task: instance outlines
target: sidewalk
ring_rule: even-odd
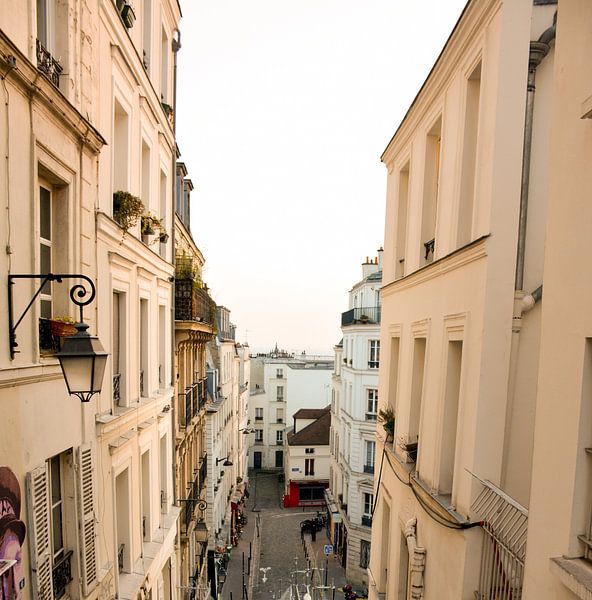
[[[251,500],[246,499],[243,511],[248,520],[237,546],[232,549],[229,562],[227,568],[227,574],[225,583],[219,596],[220,600],[241,600],[248,595],[243,596],[243,582],[249,596],[249,566],[253,572],[253,564],[258,548],[256,532],[257,528],[256,526],[257,514],[251,512]],[[251,556],[251,565],[249,565],[249,556]],[[243,563],[244,565],[244,578],[243,575]]]

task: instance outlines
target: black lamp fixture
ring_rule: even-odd
[[[245,435],[253,433],[255,433],[256,430],[253,428],[246,427],[248,428],[240,429],[238,430],[243,433]]]
[[[83,307],[91,303],[96,295],[96,289],[91,279],[81,274],[18,274],[8,275],[8,299],[9,337],[10,355],[12,361],[17,351],[16,330],[44,287],[48,282],[62,283],[62,279],[80,279],[85,281],[90,289],[79,283],[72,286],[69,293],[71,301],[80,308],[80,320],[75,326],[78,333],[64,339],[62,349],[56,355],[59,360],[69,394],[77,396],[82,402],[88,402],[93,395],[101,391],[103,378],[108,354],[104,349],[96,336],[91,336],[87,331],[88,325],[83,322]],[[13,315],[13,286],[18,279],[40,279],[42,283],[15,324]]]
[[[221,458],[216,458],[216,466],[221,462],[223,462],[223,466],[227,467],[229,466],[233,466],[233,463],[227,458],[229,457],[225,457]]]

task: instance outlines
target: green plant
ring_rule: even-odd
[[[154,235],[156,229],[162,233],[164,229],[163,221],[151,213],[147,212],[141,216],[141,233],[144,235]]]
[[[144,205],[139,197],[132,195],[131,193],[119,190],[113,194],[113,218],[121,227],[126,232],[135,225],[145,209]]]
[[[387,407],[379,410],[378,415],[378,420],[382,425],[388,437],[389,436],[392,438],[394,434],[395,420],[395,415],[393,410],[391,407]]]
[[[53,316],[51,320],[58,322],[65,323],[73,325],[77,324],[76,323],[75,319],[69,316]]]

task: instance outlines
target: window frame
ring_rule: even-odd
[[[380,339],[373,339],[369,341],[368,351],[369,349],[368,358],[368,369],[378,369],[380,361]]]

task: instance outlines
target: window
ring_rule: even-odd
[[[59,89],[60,79],[63,69],[63,65],[67,63],[67,46],[64,42],[68,39],[64,32],[68,25],[68,16],[61,5],[53,0],[37,0],[36,6],[37,10],[37,39],[36,43],[37,65],[38,69],[47,75],[53,84]],[[54,57],[58,57],[66,62],[61,64]]]
[[[150,64],[152,40],[152,4],[151,0],[144,0],[143,7],[143,53],[142,60],[145,71],[150,72]]]
[[[378,389],[372,388],[367,390],[367,399],[366,420],[371,421],[375,421],[377,417],[378,395]]]
[[[116,98],[114,101],[113,126],[112,153],[113,192],[120,191],[129,191],[129,185],[129,117],[122,105]]]
[[[310,458],[306,458],[308,459],[305,459],[305,476],[314,476],[314,459]]]
[[[410,459],[415,461],[417,457],[418,444],[419,440],[419,431],[423,389],[423,384],[426,353],[426,338],[416,338],[414,341],[412,377],[411,386],[410,409],[410,414],[408,436],[408,443],[406,449]]]
[[[366,516],[371,516],[372,514],[372,510],[374,498],[374,495],[371,493],[364,493],[363,495],[364,501],[363,514]]]
[[[140,321],[139,325],[140,333],[140,358],[139,387],[139,397],[149,397],[149,384],[148,361],[148,330],[149,326],[148,321],[148,299],[140,299]]]
[[[397,396],[398,372],[399,368],[400,342],[400,337],[391,338],[391,350],[390,355],[389,376],[388,389],[389,393],[388,402],[388,407],[392,409],[396,414],[397,404],[396,400]]]
[[[323,500],[324,496],[325,488],[318,486],[301,486],[299,489],[299,500],[302,501]]]
[[[276,369],[276,378],[281,379],[283,378],[283,369]]]
[[[163,305],[158,305],[159,315],[159,353],[158,376],[158,389],[163,390],[168,383],[169,379],[168,375],[168,371],[166,367],[167,341],[166,337],[167,331],[166,307]]]
[[[261,429],[256,429],[255,432],[255,442],[263,443],[263,430]]]
[[[379,367],[380,353],[380,340],[369,340],[369,356],[368,367],[372,369],[376,369]]]
[[[255,420],[258,421],[262,421],[263,419],[263,409],[262,407],[259,407],[255,408]]]
[[[439,493],[444,494],[451,494],[453,487],[457,434],[457,426],[459,403],[463,341],[448,341],[448,348],[445,387],[444,396],[444,405],[442,429],[442,443],[440,455],[440,470]]]
[[[130,573],[132,566],[131,548],[130,493],[129,468],[127,468],[115,477],[115,497],[116,519],[116,542],[118,566],[119,573],[125,572]]]
[[[428,132],[426,139],[426,144],[424,168],[424,182],[421,231],[420,266],[431,263],[434,259],[435,247],[435,238],[441,157],[441,138],[442,120],[440,116]]]
[[[282,408],[278,408],[277,410],[276,408],[276,420],[278,423],[282,423],[283,421],[283,410]]]
[[[162,102],[167,103],[168,99],[169,71],[169,39],[163,26],[161,34],[161,70],[160,93]]]
[[[277,386],[277,391],[276,389],[277,394],[276,397],[278,401],[283,401],[284,397],[284,386]]]
[[[49,185],[42,184],[39,188],[40,216],[39,243],[40,269],[40,273],[53,273],[52,247],[53,227],[52,228],[53,217],[52,192]],[[40,305],[40,317],[48,319],[52,319],[52,284],[49,282],[44,286],[40,295],[41,300]]]
[[[93,488],[92,484],[93,470],[90,446],[83,446],[76,451],[77,469],[73,468],[74,453],[71,449],[48,459],[45,463],[27,475],[27,488],[31,519],[27,533],[37,568],[31,573],[36,597],[51,597],[56,600],[68,595],[68,586],[73,579],[72,562],[73,551],[67,548],[79,548],[78,563],[84,594],[88,594],[96,579],[96,565]],[[66,517],[77,512],[81,520],[80,533],[76,528],[76,519]],[[76,541],[78,533],[80,546]]]
[[[409,177],[410,165],[409,162],[403,167],[399,173],[398,203],[396,233],[396,250],[395,279],[402,278],[405,274],[406,238],[407,228],[407,216],[409,192]]]
[[[365,569],[369,567],[370,549],[371,545],[369,541],[364,540],[360,540],[360,567]]]
[[[365,441],[365,457],[364,472],[369,473],[374,473],[375,453],[375,441]]]
[[[314,454],[314,448],[305,448],[305,454]]]
[[[283,445],[283,430],[280,430],[276,431],[276,444],[279,445]]]
[[[462,158],[462,166],[460,187],[457,241],[458,246],[464,245],[472,240],[472,224],[474,208],[475,188],[475,178],[479,116],[479,111],[481,80],[481,63],[479,62],[466,81],[466,96]]]

